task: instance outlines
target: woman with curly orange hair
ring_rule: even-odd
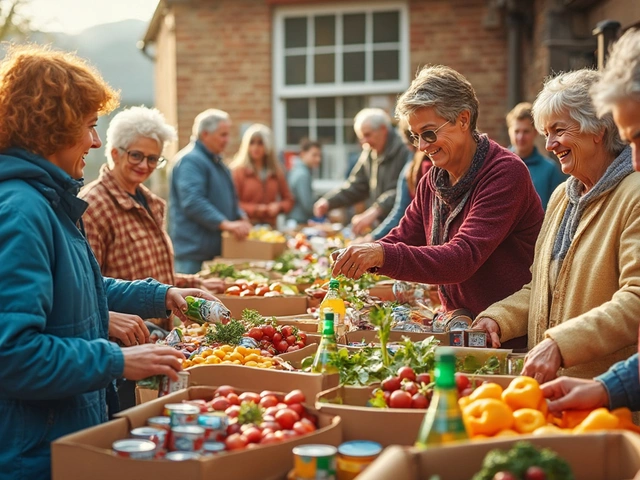
[[[108,398],[115,398],[112,381],[122,377],[135,380],[158,374],[167,375],[176,380],[183,356],[174,349],[150,344],[122,348],[108,341],[108,309],[146,317],[166,316],[170,310],[184,318],[180,310],[186,308],[185,295],[211,296],[199,290],[175,289],[151,279],[128,282],[102,277],[98,265],[84,236],[81,217],[88,204],[76,196],[81,186],[86,153],[102,144],[95,129],[98,116],[115,109],[119,97],[95,71],[76,56],[36,46],[12,47],[0,64],[0,258],[0,440],[0,479],[45,479],[50,477],[50,442],[61,436],[106,421]],[[138,343],[143,344],[147,339],[138,337]]]

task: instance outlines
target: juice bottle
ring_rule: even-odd
[[[455,379],[455,370],[456,358],[453,349],[438,349],[436,353],[435,376],[435,385],[433,398],[423,420],[415,445],[418,449],[463,440],[468,438],[463,421],[461,410],[458,403],[458,394]]]
[[[319,307],[320,317],[318,325],[318,333],[323,331],[324,310],[327,308],[331,308],[334,314],[334,321],[335,329],[338,335],[342,335],[344,332],[344,323],[346,311],[346,307],[344,301],[341,297],[339,291],[340,284],[338,280],[332,278],[329,283],[329,289]]]
[[[334,313],[328,308],[325,313],[324,325],[320,344],[316,353],[311,369],[312,373],[324,373],[329,374],[338,372],[336,367],[329,365],[329,355],[338,351],[334,328]]]

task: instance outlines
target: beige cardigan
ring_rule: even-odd
[[[637,352],[638,332],[640,321],[640,173],[634,172],[623,180],[616,188],[587,207],[584,212],[574,238],[559,272],[554,290],[550,291],[549,276],[552,247],[568,202],[564,183],[556,189],[550,200],[540,234],[536,244],[531,282],[509,297],[493,305],[478,315],[494,319],[500,325],[502,342],[528,333],[528,345],[530,349],[546,338],[551,338],[558,344],[562,357],[562,368],[559,374],[587,378],[591,378],[604,372],[613,364]]]

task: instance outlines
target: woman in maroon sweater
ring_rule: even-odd
[[[398,226],[378,242],[353,245],[335,254],[334,275],[342,274],[355,279],[370,270],[398,279],[439,285],[440,298],[445,309],[467,308],[475,315],[496,301],[506,297],[518,290],[531,279],[529,268],[533,260],[534,248],[544,214],[526,166],[519,157],[477,131],[478,101],[472,86],[461,74],[445,66],[430,66],[424,68],[399,100],[396,109],[399,118],[406,118],[413,133],[413,143],[431,159],[433,166],[418,185],[416,195]]]

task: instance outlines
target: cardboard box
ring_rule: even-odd
[[[409,332],[391,330],[389,338],[389,342],[398,342],[402,341],[402,337],[407,337],[414,342],[422,341],[424,339],[432,336],[438,340],[442,346],[449,346],[449,335],[441,333],[431,333]],[[353,332],[348,332],[345,336],[345,340],[347,343],[357,343],[363,341],[367,343],[379,343],[379,339],[376,330],[360,330]]]
[[[320,429],[307,436],[293,439],[277,444],[263,446],[238,452],[230,452],[206,459],[177,462],[162,460],[136,460],[114,456],[110,447],[115,440],[127,438],[131,429],[145,425],[148,418],[161,415],[165,404],[179,402],[186,399],[212,398],[214,389],[198,387],[178,392],[123,412],[113,421],[60,438],[52,444],[52,480],[138,480],[142,479],[165,480],[187,479],[198,480],[224,478],[238,480],[282,480],[293,466],[292,448],[298,445],[314,443],[339,445],[342,439],[340,419],[317,412]]]
[[[226,259],[229,258],[246,259],[269,260],[273,260],[282,255],[287,248],[286,242],[273,243],[254,240],[239,240],[225,232],[222,234],[222,242],[221,257]]]
[[[358,476],[358,480],[378,480],[383,479],[406,480],[425,480],[437,475],[440,480],[467,480],[480,470],[484,458],[488,452],[496,448],[509,450],[517,441],[526,440],[537,446],[550,448],[568,461],[577,480],[622,480],[634,478],[640,467],[640,436],[629,432],[614,432],[585,435],[526,436],[513,437],[507,440],[490,440],[482,442],[467,442],[444,447],[436,447],[421,451],[411,448],[393,446],[386,449],[377,460]]]
[[[249,309],[258,311],[262,316],[276,316],[300,314],[305,314],[307,309],[307,297],[303,295],[297,295],[273,297],[266,297],[252,296],[242,297],[222,294],[217,296],[220,300],[231,312],[233,318],[241,318],[243,309]]]
[[[367,289],[369,291],[369,295],[380,298],[383,301],[392,301],[390,302],[397,301],[393,292],[393,284],[379,284],[381,285],[376,285]]]
[[[281,317],[277,317],[276,321],[278,325],[290,325],[294,326],[300,330],[304,332],[311,333],[318,333],[318,319],[312,315],[308,314],[302,314],[300,315],[287,316]]]

